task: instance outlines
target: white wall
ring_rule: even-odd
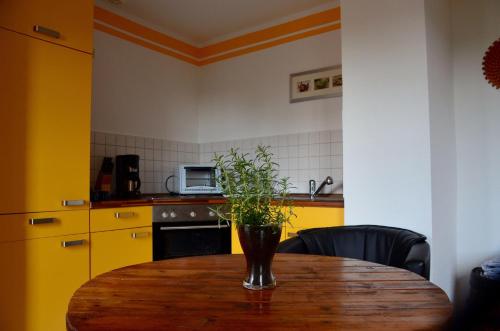
[[[433,245],[431,263],[431,278],[452,296],[454,291],[456,260],[456,149],[453,100],[453,90],[451,20],[451,0],[425,0],[428,77],[430,125],[431,148],[432,228]]]
[[[396,1],[392,0],[347,0],[342,2],[342,50],[344,87],[343,110],[344,152],[344,176],[345,224],[379,224],[406,228],[420,232],[432,239],[430,139],[426,52],[425,15],[423,1],[415,0]]]
[[[482,58],[489,45],[500,36],[500,1],[494,0],[452,0],[453,7],[454,97],[457,141],[458,203],[457,268],[457,277],[460,293],[465,293],[470,270],[489,257],[500,255],[500,92],[489,85],[484,79],[481,69]]]
[[[198,76],[198,68],[194,66],[95,30],[94,38],[95,57],[93,71],[93,96],[92,129],[96,131],[190,142],[198,142],[197,98]]]
[[[325,99],[289,104],[289,74],[328,66],[341,64],[341,53],[340,30],[326,33],[224,61],[215,63],[202,68],[199,105],[199,142],[208,142],[326,130],[341,128],[341,98]]]
[[[368,222],[409,228],[432,236],[432,254],[431,279],[445,290],[453,299],[453,288],[459,303],[468,292],[468,282],[471,269],[490,257],[500,255],[500,203],[500,148],[500,93],[485,82],[481,69],[482,58],[486,49],[500,34],[500,2],[493,0],[428,0],[382,1],[350,0],[343,2],[343,39],[344,109],[344,194],[346,202],[346,224],[355,224]]]

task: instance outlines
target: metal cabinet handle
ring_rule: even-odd
[[[66,207],[75,206],[83,206],[85,204],[85,200],[63,200],[62,203],[63,206],[68,206]]]
[[[64,241],[61,242],[61,246],[64,248],[75,246],[79,246],[84,245],[85,241],[85,240],[81,239],[83,240]]]
[[[31,225],[35,225],[44,224],[54,223],[56,219],[54,218],[30,218],[28,223]]]
[[[56,39],[59,39],[61,35],[60,34],[58,31],[45,27],[38,25],[34,25],[33,27],[33,31]]]
[[[149,232],[135,232],[131,233],[131,239],[145,238],[149,236]]]
[[[135,213],[133,212],[116,212],[114,215],[116,219],[125,218],[131,218],[135,216]]]
[[[204,226],[187,226],[167,227],[160,227],[160,230],[163,231],[184,230],[201,229],[214,229],[227,228],[230,226],[226,225],[208,225]]]
[[[288,238],[296,237],[297,235],[297,233],[295,232],[288,232]]]

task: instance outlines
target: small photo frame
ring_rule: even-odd
[[[290,75],[290,102],[292,103],[317,99],[342,96],[342,74],[341,65],[337,65],[313,70],[296,73]]]

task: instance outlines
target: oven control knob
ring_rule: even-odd
[[[170,215],[171,218],[175,218],[177,215],[175,211],[171,211],[169,215]]]
[[[189,216],[193,218],[196,217],[196,212],[195,211],[191,211],[189,215],[191,215]]]
[[[214,217],[215,216],[215,212],[211,211],[210,210],[208,214],[210,218],[211,217]]]
[[[168,218],[169,214],[166,212],[162,212],[161,217],[165,219]]]

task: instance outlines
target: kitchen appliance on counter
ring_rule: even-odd
[[[217,179],[220,175],[220,170],[212,164],[180,164],[178,173],[179,185],[179,194],[219,194],[222,192],[220,187],[217,182]]]
[[[192,204],[188,205],[159,205],[153,207],[153,261],[181,257],[220,254],[231,254],[231,229],[230,225],[223,221],[219,222],[217,215],[209,208],[214,208],[214,205],[198,204]]]
[[[93,191],[91,191],[91,201],[99,201],[109,199],[112,189],[112,176],[114,164],[113,165],[112,157],[104,157],[102,163],[100,170],[97,177]]]
[[[140,190],[141,182],[139,176],[139,156],[130,154],[131,155],[116,155],[116,196],[119,198],[136,198],[140,196]]]

